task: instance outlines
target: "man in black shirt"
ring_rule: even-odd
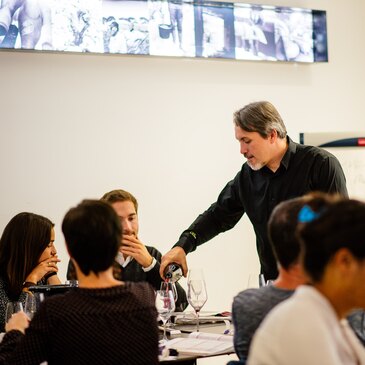
[[[220,233],[233,228],[245,212],[253,225],[256,236],[256,244],[262,271],[266,280],[277,278],[276,262],[268,240],[267,231],[267,222],[274,207],[282,201],[301,196],[311,191],[319,191],[331,193],[339,193],[344,196],[348,196],[345,176],[338,160],[331,153],[316,147],[306,146],[295,143],[287,136],[286,128],[279,113],[273,105],[266,101],[262,101],[249,104],[234,113],[235,136],[240,144],[240,151],[247,160],[243,165],[241,171],[223,189],[214,203],[192,223],[190,227],[181,234],[179,240],[169,252],[162,257],[160,272],[162,276],[166,266],[171,262],[175,262],[181,265],[185,275],[187,271],[186,254],[193,251],[200,245],[211,239]]]

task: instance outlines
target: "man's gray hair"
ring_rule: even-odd
[[[256,132],[260,134],[263,138],[267,138],[273,130],[276,130],[279,138],[285,138],[287,134],[286,128],[282,119],[278,111],[270,102],[266,101],[261,101],[257,102],[254,102],[247,105],[234,113],[234,121],[235,125],[239,127],[248,132]]]

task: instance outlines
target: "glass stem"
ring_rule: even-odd
[[[164,325],[163,340],[166,341],[167,341],[166,331],[166,327],[167,321],[164,321]]]
[[[196,311],[197,321],[197,332],[199,332],[199,311]]]

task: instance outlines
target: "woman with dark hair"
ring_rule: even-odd
[[[283,302],[272,310],[255,335],[248,359],[248,365],[306,365],[310,364],[333,365],[365,365],[365,351],[362,345],[351,329],[346,318],[352,310],[365,307],[365,204],[355,200],[340,200],[325,204],[313,205],[311,201],[300,210],[298,218],[302,224],[298,227],[298,235],[301,242],[304,269],[310,279],[310,285],[303,285],[298,288],[291,298]]]
[[[58,269],[57,264],[59,261],[54,244],[55,235],[54,230],[54,225],[49,219],[39,215],[31,213],[24,212],[18,214],[12,218],[5,228],[0,240],[0,332],[4,331],[6,306],[9,301],[21,301],[24,303],[30,286],[40,284],[57,284],[61,283],[57,275]]]
[[[153,288],[146,282],[122,282],[113,276],[113,265],[121,243],[122,229],[118,216],[112,207],[107,202],[86,200],[68,211],[62,223],[62,227],[67,249],[76,270],[79,286],[62,295],[56,295],[47,299],[41,306],[30,323],[23,312],[15,313],[6,325],[6,333],[0,345],[0,364],[9,364],[24,365],[45,363],[56,365],[72,364],[85,365],[94,364],[113,365],[117,364],[140,365],[158,365],[158,342],[157,311],[155,305],[155,294]]]

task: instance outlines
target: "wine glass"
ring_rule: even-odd
[[[165,281],[161,282],[160,290],[163,291],[169,291],[169,290],[173,292],[173,297],[175,302],[177,301],[178,297],[177,291],[175,283],[168,281]]]
[[[71,287],[78,287],[78,280],[66,280],[65,283],[65,285],[67,285]]]
[[[259,287],[261,287],[266,286],[266,282],[265,278],[263,274],[260,274],[259,277]]]
[[[176,302],[178,298],[178,296],[176,286],[174,282],[168,281],[163,281],[165,282],[161,282],[160,290],[163,291],[172,291],[175,304],[175,310],[176,308]],[[167,326],[168,326],[172,324],[171,320],[171,316],[170,316],[167,322]]]
[[[29,293],[26,298],[25,302],[24,311],[26,313],[30,320],[32,319],[37,309],[37,305],[35,296],[31,293]]]
[[[42,293],[29,293],[26,298],[24,310],[25,314],[26,313],[30,320],[34,318],[33,317],[37,310],[38,310],[41,303],[44,299],[44,294]]]
[[[189,304],[193,307],[197,318],[197,327],[196,331],[199,332],[199,313],[201,309],[207,300],[207,292],[204,277],[202,270],[193,269],[189,271],[188,282],[188,300]]]
[[[17,301],[15,302],[8,302],[6,308],[5,323],[7,323],[12,316],[14,314],[20,311],[23,311],[23,306],[22,302]]]
[[[168,340],[166,336],[166,324],[172,313],[174,312],[175,308],[175,303],[173,293],[171,290],[160,290],[156,291],[156,299],[155,303],[157,311],[159,314],[160,319],[162,320],[164,329],[162,342],[166,342]]]

